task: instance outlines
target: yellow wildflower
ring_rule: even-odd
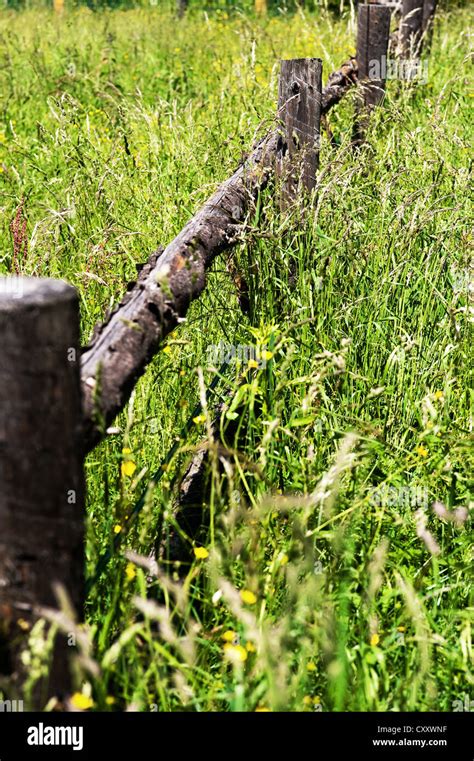
[[[439,401],[443,401],[444,400],[444,396],[442,391],[439,390],[434,393],[434,399]]]
[[[136,469],[136,465],[132,460],[128,460],[128,461],[123,462],[121,466],[121,472],[123,476],[131,477],[134,473]]]
[[[131,477],[135,471],[137,466],[130,456],[133,453],[129,447],[124,447],[122,450],[122,455],[124,456],[124,460],[121,466],[121,472],[123,476],[127,476]]]
[[[255,712],[271,712],[271,709],[267,708],[269,707],[262,706],[258,706],[255,710]]]
[[[122,526],[120,524],[116,524],[113,529],[115,534],[117,534],[121,533],[122,529]]]
[[[303,704],[306,705],[311,705],[312,703],[312,699],[309,695],[305,695],[303,698]]]
[[[76,710],[85,711],[93,707],[94,701],[89,697],[79,692],[77,692],[72,695],[71,699],[71,703]]]
[[[129,562],[126,567],[125,572],[128,581],[132,581],[135,579],[136,575],[136,569],[133,563]]]
[[[421,457],[427,457],[429,453],[426,447],[424,447],[421,443],[416,449],[416,453]]]
[[[221,638],[227,642],[234,643],[236,640],[237,635],[235,631],[231,630],[226,630],[221,636]]]
[[[193,422],[197,425],[204,423],[206,420],[206,416],[203,414],[199,414],[199,415],[193,418]]]
[[[309,662],[306,667],[308,672],[312,672],[316,671],[316,664],[313,662]]]
[[[256,651],[256,649],[252,642],[250,642],[250,641],[246,643],[246,648],[249,653],[257,652]]]
[[[105,701],[107,705],[114,705],[115,703],[115,698],[112,696],[107,696]]]
[[[266,361],[268,361],[273,358],[274,355],[273,352],[269,351],[270,350],[266,350],[262,352],[262,358]]]
[[[241,600],[246,604],[251,605],[255,604],[257,602],[257,598],[254,593],[249,590],[241,590],[240,593]]]
[[[254,359],[250,359],[248,362],[248,366],[251,370],[252,368],[254,369],[258,368],[258,362]]]
[[[379,644],[380,640],[379,634],[375,633],[371,635],[370,641],[370,645],[372,646],[376,646]]]
[[[398,632],[402,632],[402,633],[406,631],[406,627],[404,626],[398,626],[397,629]]]
[[[195,547],[194,550],[194,554],[197,559],[201,560],[205,560],[209,555],[209,553],[207,549],[203,547]]]
[[[248,654],[246,650],[243,646],[239,645],[235,645],[227,642],[224,646],[224,651],[226,656],[231,662],[236,663],[242,663],[247,660]]]
[[[168,354],[168,355],[170,354],[172,350],[170,346],[168,345],[167,345],[162,349],[162,353]]]

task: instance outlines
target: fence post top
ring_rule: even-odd
[[[46,278],[15,276],[0,276],[0,311],[10,311],[16,308],[23,308],[27,306],[39,306],[51,303],[70,301],[77,299],[77,291],[73,286],[62,280]]]
[[[301,58],[290,58],[280,59],[280,64],[282,65],[286,63],[322,63],[322,59],[318,57],[303,57]]]

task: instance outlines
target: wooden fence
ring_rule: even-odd
[[[381,73],[390,47],[401,56],[420,55],[422,42],[430,36],[435,6],[435,0],[404,0],[401,21],[396,37],[390,35],[390,8],[380,4],[359,5],[357,55],[329,76],[325,89],[321,89],[322,65],[318,58],[282,61],[276,127],[263,137],[233,175],[226,180],[166,248],[152,254],[136,282],[110,316],[96,328],[91,345],[79,349],[79,302],[74,288],[60,281],[28,278],[0,278],[0,343],[2,347],[0,382],[0,674],[22,682],[18,656],[22,643],[18,621],[23,619],[30,624],[47,608],[56,607],[54,585],[63,584],[79,617],[82,613],[84,598],[84,535],[85,515],[83,458],[104,436],[108,426],[123,407],[137,381],[167,335],[175,329],[191,303],[205,288],[206,272],[215,257],[241,239],[242,225],[274,171],[278,177],[283,211],[317,190],[320,120],[357,83],[354,147],[364,142],[370,111],[383,100],[385,84],[384,74],[370,75],[375,61]],[[59,638],[49,685],[49,695],[69,689],[65,644]]]

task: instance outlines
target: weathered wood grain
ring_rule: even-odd
[[[0,657],[0,669],[15,674],[18,664],[6,645],[6,639],[16,639],[21,632],[17,625],[19,618],[33,623],[40,608],[56,606],[53,583],[65,584],[74,607],[82,616],[85,518],[81,447],[82,417],[79,372],[79,310],[77,292],[64,282],[34,278],[0,278],[0,344],[2,348],[0,367],[0,628],[3,632],[3,658]],[[58,666],[51,671],[50,693],[64,689],[68,682],[68,674],[63,662],[64,646],[56,651]]]
[[[373,3],[359,6],[358,13],[357,42],[357,57],[359,89],[353,137],[354,145],[360,145],[364,140],[370,112],[375,106],[379,105],[384,96],[391,13],[389,7],[379,4]]]
[[[321,91],[322,61],[316,58],[282,60],[279,87],[278,117],[281,124],[281,139],[278,151],[276,169],[281,181],[281,208],[285,209],[308,196],[315,187],[319,158],[320,119],[321,115]]]

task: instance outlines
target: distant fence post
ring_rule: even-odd
[[[188,7],[188,0],[177,0],[177,11],[179,18],[183,17]]]
[[[316,184],[316,174],[319,163],[319,153],[321,101],[322,63],[319,58],[282,60],[279,85],[278,116],[282,126],[282,134],[278,152],[277,173],[282,182],[281,195],[281,210],[288,208],[303,195],[311,193]]]
[[[81,430],[82,415],[80,386],[79,315],[78,299],[75,289],[61,281],[36,278],[0,277],[0,343],[2,355],[0,365],[0,673],[12,679],[15,684],[21,683],[17,645],[11,646],[25,628],[33,623],[43,607],[57,607],[52,585],[59,582],[64,585],[78,614],[82,618],[84,549],[84,497]],[[57,640],[48,686],[41,696],[67,691],[69,683],[66,640],[61,636]]]
[[[363,143],[368,122],[370,111],[381,102],[384,96],[387,67],[387,57],[390,28],[391,11],[388,6],[372,3],[370,4],[359,5],[358,12],[357,39],[357,52],[358,78],[361,88],[358,98],[353,136],[353,142],[357,145]]]
[[[424,0],[403,0],[402,7],[400,29],[400,50],[402,58],[406,59],[417,57],[420,51],[423,28]],[[429,19],[429,10],[427,10],[427,24]]]
[[[424,0],[423,3],[422,28],[423,42],[423,46],[429,47],[431,43],[434,19],[437,5],[437,0]]]

